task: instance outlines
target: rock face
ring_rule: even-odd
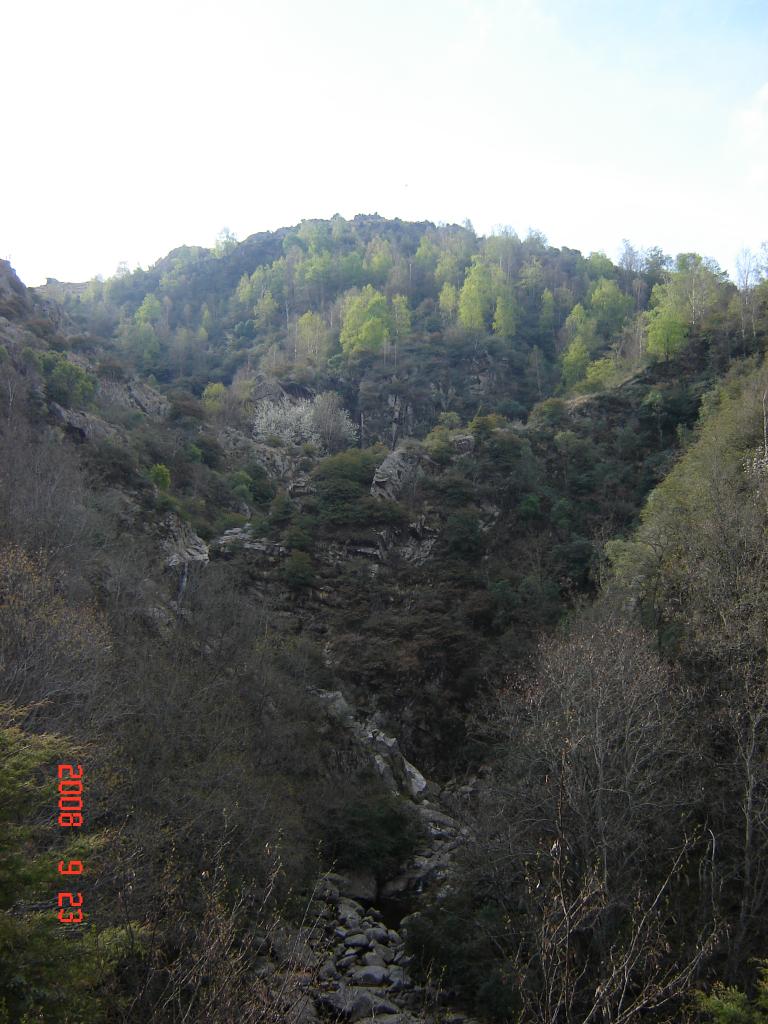
[[[49,402],[49,410],[51,417],[56,424],[77,441],[83,441],[106,440],[120,435],[118,431],[100,418],[87,413],[70,409],[66,409],[54,402]]]
[[[5,260],[0,260],[0,317],[4,317],[9,319],[22,317],[30,313],[32,306],[31,300],[27,290],[16,274],[9,262]]]
[[[297,446],[274,447],[249,437],[241,431],[231,427],[224,427],[217,433],[217,439],[227,454],[254,461],[260,465],[271,479],[279,482],[287,491],[291,498],[311,493],[312,489],[309,473],[303,466],[306,458]]]
[[[327,714],[336,727],[342,728],[357,749],[361,762],[369,761],[393,794],[402,795],[416,802],[426,798],[430,785],[420,772],[401,753],[397,739],[386,734],[374,722],[360,723],[351,706],[340,691],[314,691],[325,705]]]
[[[205,543],[191,528],[171,511],[162,522],[163,538],[163,547],[166,554],[165,566],[170,569],[187,567],[192,563],[207,563],[209,559],[208,547]]]
[[[169,411],[169,403],[167,399],[148,385],[140,381],[130,381],[125,383],[106,380],[100,380],[98,388],[99,397],[118,406],[139,411],[154,419],[163,419]]]
[[[372,497],[382,500],[398,501],[407,488],[414,486],[420,477],[428,472],[435,471],[437,467],[423,450],[417,448],[403,447],[390,453],[376,470],[370,492]]]

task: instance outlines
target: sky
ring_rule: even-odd
[[[4,84],[0,165],[0,258],[8,258],[27,285],[112,275],[120,262],[147,267],[178,245],[211,245],[225,226],[239,238],[314,218],[362,213],[446,223],[470,220],[480,235],[507,224],[523,235],[532,227],[554,244],[617,256],[625,238],[639,248],[700,252],[732,271],[741,247],[756,249],[768,238],[768,4],[763,0],[643,0],[323,0],[131,0],[130,4],[90,0],[25,0],[4,6],[0,52]]]

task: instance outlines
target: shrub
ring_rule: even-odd
[[[315,479],[320,481],[341,480],[351,481],[359,485],[359,489],[368,488],[372,482],[375,471],[387,453],[383,446],[378,445],[367,449],[352,449],[328,457],[322,460],[313,473]]]
[[[46,382],[46,394],[48,399],[66,408],[74,406],[85,406],[92,400],[96,389],[96,381],[91,375],[64,357],[53,352],[45,352],[37,360]]]
[[[164,492],[169,490],[171,482],[170,472],[167,466],[161,463],[156,463],[149,469],[149,477],[151,481],[160,491]]]

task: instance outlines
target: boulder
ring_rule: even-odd
[[[398,1007],[378,993],[372,992],[363,988],[342,986],[336,991],[325,993],[320,993],[317,998],[318,1006],[329,1010],[333,1013],[353,1023],[362,1019],[385,1014],[398,1014]]]
[[[390,976],[388,968],[384,965],[366,964],[350,972],[350,979],[353,984],[361,986],[379,986],[386,985],[389,981]]]

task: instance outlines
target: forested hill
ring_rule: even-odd
[[[179,247],[148,270],[124,271],[106,282],[93,282],[66,302],[68,313],[96,338],[112,338],[113,373],[123,368],[200,397],[206,385],[221,383],[247,401],[247,382],[257,370],[286,382],[339,391],[354,415],[374,414],[371,437],[425,436],[441,412],[455,412],[466,422],[480,410],[513,419],[524,417],[535,403],[564,387],[582,392],[600,391],[652,359],[673,357],[705,320],[726,328],[710,356],[714,370],[748,347],[755,330],[754,312],[741,307],[734,288],[714,264],[695,254],[680,255],[675,263],[658,250],[638,253],[627,243],[618,267],[600,252],[586,258],[575,250],[550,248],[536,232],[521,240],[511,229],[481,240],[469,226],[433,226],[359,216],[353,220],[306,221],[296,228],[255,235],[240,243],[224,234],[215,250]],[[402,423],[383,416],[377,404],[382,388],[398,395]],[[48,284],[40,294],[67,295],[67,286]]]
[[[624,249],[619,261],[548,246],[544,237],[365,217],[313,221],[238,241],[224,232],[213,250],[182,246],[150,268],[87,283],[27,288],[0,263],[0,614],[4,840],[11,884],[0,888],[0,948],[15,951],[0,968],[0,1020],[234,1022],[389,1017],[433,1020],[434,979],[442,970],[444,997],[491,1021],[666,1020],[718,977],[750,989],[753,957],[765,954],[768,853],[763,586],[749,566],[764,544],[762,364],[768,329],[766,267],[745,256],[738,288],[706,257]],[[48,767],[56,759],[87,764],[89,825],[83,844],[68,847],[46,820]],[[54,890],[49,866],[65,855],[87,861],[87,917],[76,960],[65,955],[73,936],[39,909]],[[393,895],[409,910],[409,954],[377,922]]]

